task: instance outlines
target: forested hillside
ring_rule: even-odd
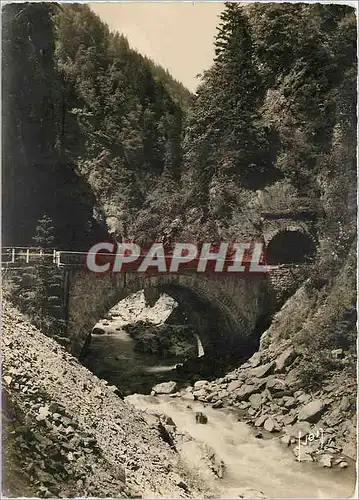
[[[45,212],[53,219],[57,237],[56,244],[62,248],[86,249],[90,241],[94,241],[110,229],[123,235],[127,223],[132,223],[147,194],[162,174],[178,182],[182,158],[181,141],[184,113],[191,99],[190,93],[164,70],[131,49],[125,36],[110,33],[108,27],[85,5],[29,4],[8,5],[3,10],[3,168],[4,244],[29,245],[38,220]]]
[[[356,123],[356,22],[354,10],[348,6],[296,4],[228,4],[224,10],[215,40],[215,61],[205,74],[194,97],[164,70],[131,49],[125,37],[112,33],[86,5],[40,4],[7,5],[3,12],[3,153],[4,237],[6,243],[29,244],[38,219],[47,212],[53,220],[59,247],[84,248],[109,230],[118,238],[206,238],[219,239],[245,237],[261,234],[260,215],[262,211],[296,208],[315,203],[322,215],[318,221],[319,238],[343,250],[355,233]]]
[[[205,75],[198,91],[184,142],[186,207],[188,212],[191,205],[201,212],[204,221],[211,222],[219,236],[255,233],[258,210],[295,207],[297,198],[306,197],[323,205],[326,221],[339,230],[338,216],[344,226],[348,219],[348,208],[352,221],[355,208],[356,155],[355,150],[356,118],[356,21],[353,9],[346,6],[295,4],[262,4],[256,3],[243,8],[236,4],[227,4],[215,41],[216,58],[212,67]],[[259,197],[255,196],[256,190],[262,190]]]
[[[286,497],[285,489],[256,492],[260,470],[266,487],[281,486],[293,494],[293,477],[317,478],[317,498],[326,498],[324,471],[294,468],[292,473],[277,445],[291,446],[298,462],[315,460],[324,467],[355,469],[346,457],[356,457],[357,352],[357,206],[357,21],[354,8],[343,5],[311,3],[225,3],[214,41],[215,55],[194,96],[164,68],[133,50],[122,33],[113,33],[85,4],[9,3],[2,8],[2,244],[85,251],[100,240],[234,242],[256,239],[264,242],[269,272],[252,286],[250,274],[238,286],[233,276],[188,276],[144,284],[149,289],[133,297],[122,307],[135,324],[144,308],[166,290],[178,304],[177,312],[168,311],[168,324],[162,325],[153,311],[152,340],[168,330],[176,348],[191,331],[191,357],[180,361],[167,359],[162,343],[148,366],[137,352],[128,356],[131,346],[120,311],[107,310],[106,319],[93,329],[93,323],[117,300],[144,281],[134,279],[93,281],[94,274],[65,272],[46,255],[20,268],[4,264],[3,296],[5,300],[3,352],[5,400],[6,460],[5,478],[10,497],[28,492],[29,496],[119,496],[138,498],[221,498],[250,498],[250,493],[242,493],[241,475],[257,498]],[[130,379],[146,377],[146,388],[152,373],[174,379],[153,386],[155,397],[171,394],[171,405],[157,407],[153,416],[146,405],[145,419],[119,398],[127,393],[125,366],[130,366]],[[147,325],[128,329],[139,344],[149,340]],[[82,337],[80,359],[72,358],[58,343],[69,349]],[[275,454],[265,455],[268,432],[276,436]],[[343,477],[335,473],[326,491],[333,496]],[[219,490],[208,488],[208,471],[220,480]],[[209,447],[197,430],[208,421]],[[308,438],[306,457],[300,457],[300,437]],[[93,355],[93,374],[79,365]],[[324,429],[325,443],[309,437]],[[226,421],[227,410],[243,431]],[[204,457],[193,444],[206,444]],[[110,377],[122,373],[117,388]],[[173,420],[169,406],[179,405]],[[228,350],[215,349],[228,340]]]

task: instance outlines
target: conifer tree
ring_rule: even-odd
[[[33,235],[33,240],[37,246],[43,249],[48,249],[52,248],[55,239],[54,234],[54,227],[51,219],[48,215],[44,214],[42,218],[38,220],[38,224],[36,227],[36,232],[34,236]]]

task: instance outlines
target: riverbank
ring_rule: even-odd
[[[154,386],[153,395],[134,394],[122,400],[121,384],[127,385],[129,372],[122,373],[123,381],[116,386],[96,376],[84,367],[61,346],[41,333],[10,305],[5,303],[2,340],[4,361],[3,367],[5,404],[5,455],[7,459],[5,474],[6,495],[13,496],[68,497],[81,496],[147,498],[324,498],[351,497],[355,481],[354,465],[350,457],[355,457],[355,407],[351,406],[356,389],[355,380],[348,379],[345,369],[347,361],[343,356],[343,371],[335,374],[316,392],[307,391],[296,374],[301,358],[289,341],[263,343],[261,350],[245,363],[217,380],[201,380],[199,374],[194,373],[186,380],[169,382],[172,367],[164,365],[163,378],[167,382]],[[122,341],[117,347],[125,358],[123,331],[112,328],[119,317],[105,319],[107,332],[95,335],[91,349],[100,366],[105,344],[108,353],[121,337]],[[139,380],[152,369],[148,365],[141,371],[132,358],[134,353],[127,337],[128,353],[127,368],[132,370],[133,381]],[[139,318],[138,309],[129,303],[131,317],[119,320],[131,322]],[[152,370],[158,370],[158,360],[153,360]],[[168,304],[162,304],[162,314],[168,309]],[[199,412],[205,417],[196,418]]]
[[[75,496],[149,498],[202,498],[206,491],[181,462],[180,457],[162,438],[156,425],[147,422],[143,413],[127,405],[116,393],[116,389],[94,375],[84,367],[60,345],[40,332],[21,314],[5,301],[3,307],[3,331],[2,338],[3,372],[6,422],[4,442],[5,454],[9,459],[5,464],[3,493],[7,496],[23,496],[25,491],[31,497],[71,497]]]

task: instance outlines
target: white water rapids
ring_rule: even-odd
[[[127,397],[125,401],[140,409],[170,416],[176,424],[179,431],[187,431],[195,441],[209,445],[223,461],[225,465],[225,473],[223,479],[211,478],[207,473],[206,480],[212,482],[220,498],[238,498],[238,493],[246,488],[262,491],[266,498],[351,498],[353,494],[355,477],[353,470],[344,470],[324,469],[314,464],[295,462],[291,451],[274,438],[266,439],[257,439],[249,426],[237,420],[236,416],[225,410],[213,409],[198,402],[191,402],[166,396],[148,396],[134,394]],[[195,423],[195,411],[202,411],[209,417],[206,425]],[[198,468],[198,458],[195,453],[186,453],[186,460],[194,469]]]
[[[215,493],[216,498],[238,498],[246,488],[263,492],[266,498],[354,498],[355,471],[351,465],[348,469],[325,469],[313,463],[295,462],[293,452],[272,435],[269,439],[256,439],[251,427],[237,420],[236,416],[228,410],[212,408],[201,403],[168,396],[148,396],[141,394],[131,394],[125,400],[139,409],[170,416],[181,433],[185,431],[194,439],[179,446],[178,450],[188,469],[195,471],[203,478],[203,484]],[[126,324],[142,320],[151,321],[158,324],[169,316],[173,308],[174,300],[167,296],[162,296],[153,308],[146,307],[143,291],[119,303],[113,310],[113,316],[106,324],[98,323],[106,332],[101,335],[93,335],[90,352],[86,361],[88,367],[99,376],[118,386],[131,388],[130,392],[147,392],[158,381],[156,377],[161,376],[165,380],[171,379],[171,370],[176,362],[172,359],[165,360],[135,352],[132,338],[121,328]],[[222,479],[217,478],[202,459],[198,449],[204,449],[206,445],[210,446],[217,456],[225,465],[225,472]],[[208,416],[208,424],[197,424],[195,418],[195,411],[201,411]],[[203,348],[197,336],[198,354],[203,356]]]

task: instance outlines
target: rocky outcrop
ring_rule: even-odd
[[[347,373],[333,372],[322,389],[314,392],[305,389],[298,375],[298,368],[301,361],[300,356],[288,341],[273,347],[263,348],[238,368],[221,378],[211,382],[203,380],[196,382],[193,387],[188,387],[176,394],[189,400],[189,395],[197,400],[216,408],[226,407],[235,409],[240,419],[256,428],[278,437],[285,446],[293,445],[293,453],[298,461],[316,461],[324,467],[345,467],[346,460],[344,454],[355,459],[355,405],[356,381],[347,377]],[[298,456],[298,439],[306,450]],[[257,431],[258,437],[262,437],[262,433]],[[331,461],[325,456],[330,455]]]
[[[123,497],[191,497],[198,494],[186,477],[186,471],[179,464],[178,456],[168,443],[163,440],[157,426],[151,426],[146,420],[143,413],[126,404],[105,381],[98,379],[85,368],[61,346],[37,330],[20,314],[6,303],[3,314],[3,328],[2,343],[4,392],[11,421],[11,439],[8,446],[13,442],[12,456],[28,481],[33,496],[52,497],[62,496]],[[176,474],[181,476],[187,485],[185,489],[177,482]],[[7,476],[11,475],[11,464],[5,464],[9,468]]]

